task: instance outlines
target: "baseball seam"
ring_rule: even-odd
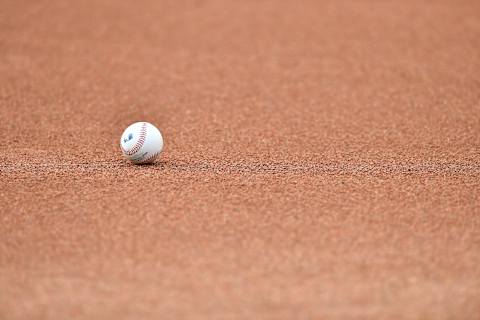
[[[122,150],[125,155],[129,156],[133,155],[139,151],[145,142],[147,133],[147,123],[143,123],[141,128],[140,131],[139,139],[138,140],[133,147],[127,150],[123,148],[122,144],[120,144]]]

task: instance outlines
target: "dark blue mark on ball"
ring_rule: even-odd
[[[127,138],[124,138],[124,143],[125,143],[133,139],[133,135],[134,134],[130,133]]]

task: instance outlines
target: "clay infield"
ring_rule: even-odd
[[[480,319],[480,5],[478,1],[81,1],[2,1],[0,8],[0,319]],[[161,128],[166,146],[157,164],[135,167],[123,159],[119,147],[120,134],[131,122],[148,121]]]

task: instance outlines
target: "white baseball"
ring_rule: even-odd
[[[153,163],[162,151],[163,147],[163,138],[159,130],[153,125],[147,122],[138,122],[129,126],[123,133],[120,140],[120,145],[123,155],[134,164],[140,164]]]

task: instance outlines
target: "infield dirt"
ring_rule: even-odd
[[[476,1],[140,1],[135,2],[103,1],[1,1],[0,17],[0,319],[374,319],[478,319],[480,306],[480,4]],[[152,166],[132,166],[120,157],[119,139],[123,129],[135,121],[148,121],[161,128],[166,145],[160,161]]]

